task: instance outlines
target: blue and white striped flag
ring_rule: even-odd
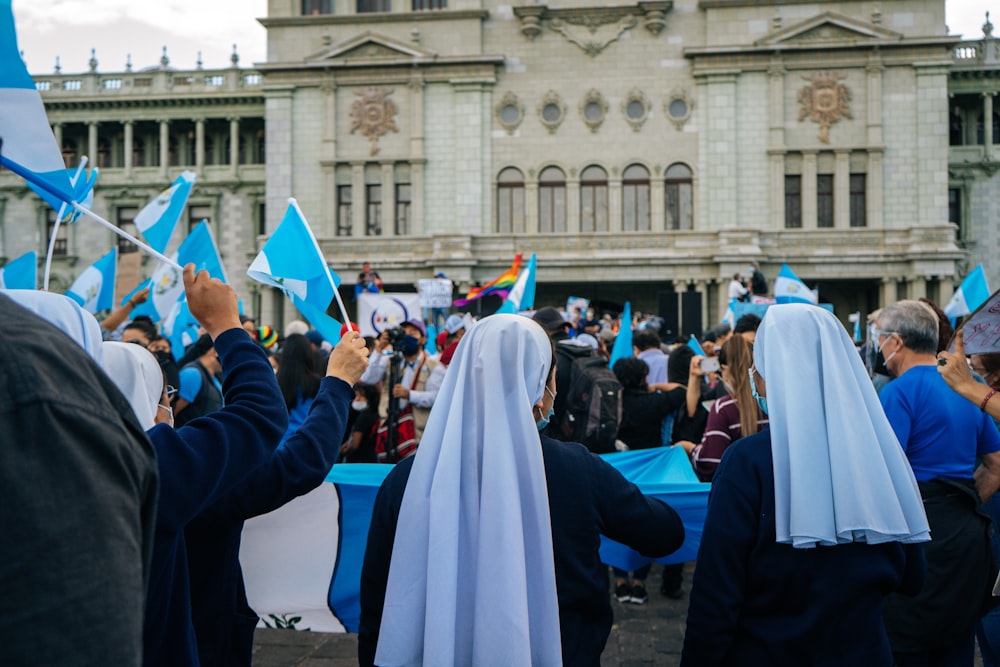
[[[164,252],[183,212],[197,175],[191,171],[184,171],[169,188],[164,191],[142,209],[134,218],[134,224],[150,246],[159,252]]]
[[[9,262],[0,269],[0,289],[20,289],[33,290],[37,288],[37,252],[30,251]]]
[[[257,282],[280,289],[293,303],[307,320],[329,341],[334,344],[339,341],[341,324],[325,313],[333,298],[341,279],[328,266],[320,248],[306,220],[295,199],[289,199],[289,205],[283,218],[247,271],[247,275]]]
[[[88,208],[92,206],[94,196],[93,189],[100,171],[96,168],[90,169],[89,176],[85,169],[87,157],[83,157],[78,167],[66,170],[73,190],[75,201]],[[54,196],[33,182],[27,180],[27,185],[31,189],[51,207],[57,212],[58,221],[62,224],[70,224],[75,222],[82,216],[80,212]]]
[[[981,263],[966,276],[948,304],[943,308],[943,312],[951,319],[970,314],[985,302],[991,295],[982,265]]]
[[[186,296],[182,296],[180,300],[175,303],[173,308],[164,321],[161,327],[161,334],[170,341],[173,355],[177,361],[183,356],[186,348],[195,342],[198,338],[199,323],[192,316],[187,303]]]
[[[57,200],[70,201],[74,200],[74,191],[60,151],[48,122],[42,101],[34,83],[20,57],[10,0],[0,0],[0,141],[0,164],[40,187]]]
[[[143,283],[134,291],[146,286],[150,288],[149,300],[132,310],[132,316],[147,315],[155,322],[159,322],[169,315],[177,302],[184,295],[183,274],[170,264],[160,263],[147,283]],[[203,220],[191,232],[171,257],[182,267],[189,263],[195,264],[196,271],[207,270],[212,277],[228,282],[208,221]]]
[[[776,303],[780,304],[793,303],[804,303],[816,305],[818,301],[818,291],[810,290],[791,270],[787,264],[783,264],[774,284],[774,292]]]
[[[496,312],[514,314],[526,310],[531,310],[534,304],[537,264],[536,256],[533,252],[529,261],[527,268],[522,270],[504,302]]]
[[[112,309],[114,305],[113,301],[118,253],[115,247],[81,274],[65,294],[81,305],[84,309],[93,314],[99,311]]]

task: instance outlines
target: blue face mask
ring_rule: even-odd
[[[752,368],[748,370],[751,392],[759,408],[765,415],[768,414],[767,402],[766,397],[760,396],[755,384],[754,377],[755,372]]]
[[[550,408],[548,415],[545,417],[536,421],[537,430],[542,431],[549,425],[551,418],[554,414],[554,409]]]

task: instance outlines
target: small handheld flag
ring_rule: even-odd
[[[689,339],[687,346],[693,350],[696,355],[703,356],[707,356],[696,337],[692,334]]]
[[[84,309],[93,314],[99,311],[113,308],[114,304],[113,299],[118,253],[115,247],[81,274],[65,294],[81,305]]]
[[[776,303],[780,304],[795,303],[804,303],[816,305],[818,301],[818,293],[808,288],[791,270],[787,264],[783,264],[774,284],[774,292]]]
[[[186,204],[196,179],[196,173],[189,171],[184,171],[169,188],[165,190],[135,215],[134,222],[136,227],[151,246],[159,252],[164,252],[174,231]]]
[[[149,299],[132,311],[132,316],[147,315],[155,322],[159,322],[170,314],[178,300],[182,298],[184,291],[182,272],[175,265],[183,266],[190,263],[195,265],[196,271],[207,270],[212,277],[227,283],[226,275],[208,223],[203,220],[195,227],[173,255],[174,260],[173,264],[160,264],[153,273],[148,284],[144,283],[137,287],[136,291],[146,286],[150,287]]]
[[[0,269],[0,289],[18,289],[35,290],[37,285],[37,252],[30,251],[9,262]]]
[[[608,365],[613,368],[615,362],[622,358],[633,356],[632,331],[632,315],[630,302],[626,302],[622,313],[619,331],[613,346]]]
[[[990,292],[982,265],[981,263],[966,276],[948,304],[943,308],[943,312],[952,319],[966,315],[976,310],[989,298]]]

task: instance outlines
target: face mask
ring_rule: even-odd
[[[549,425],[551,418],[554,414],[554,409],[550,408],[547,416],[543,418],[536,421],[536,424],[538,431],[542,431]]]
[[[882,365],[890,376],[894,376],[893,372],[889,370],[888,365],[889,361],[894,357],[899,350],[898,348],[892,353],[888,357],[884,357],[884,353],[882,352],[885,342],[892,336],[888,336],[882,344],[877,347],[877,353],[883,357]]]
[[[407,335],[402,337],[400,345],[402,354],[407,357],[415,355],[419,351],[420,347],[419,341],[415,337]]]
[[[764,414],[768,414],[767,402],[766,397],[760,396],[756,387],[754,379],[754,369],[749,369],[748,371],[750,382],[750,386],[752,394],[759,408]]]
[[[352,409],[358,412],[364,412],[367,408],[367,401],[352,401],[351,406]]]

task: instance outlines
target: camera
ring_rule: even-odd
[[[400,350],[402,342],[402,340],[406,335],[402,328],[397,326],[384,330],[387,338],[387,341],[394,351]]]
[[[708,357],[701,360],[699,364],[702,371],[706,373],[713,372],[719,372],[721,367],[718,358],[714,357]]]

